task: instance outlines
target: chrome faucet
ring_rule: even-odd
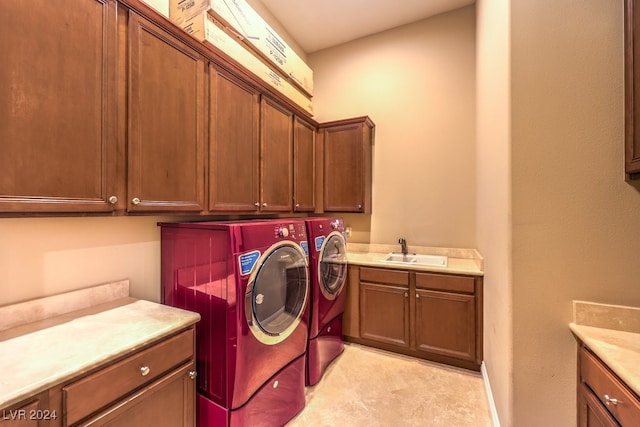
[[[400,238],[398,241],[398,242],[401,246],[401,251],[403,255],[407,255],[408,254],[407,243],[405,239],[404,238]]]

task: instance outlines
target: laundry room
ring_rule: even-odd
[[[640,331],[640,237],[640,141],[634,130],[635,32],[640,13],[635,0],[540,2],[485,0],[402,1],[198,0],[72,0],[65,2],[9,0],[0,2],[0,99],[0,364],[6,373],[0,380],[0,425],[100,425],[287,426],[394,425],[449,426],[636,425],[640,419],[639,335]]]

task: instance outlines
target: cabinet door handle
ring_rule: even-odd
[[[140,367],[140,372],[142,376],[147,376],[150,372],[150,368],[147,366],[144,366]]]
[[[118,197],[114,195],[113,195],[108,198],[108,203],[113,205],[117,203],[118,201]]]
[[[420,296],[417,292],[416,294],[416,298],[419,299],[420,297]]]
[[[295,205],[296,208],[299,208],[300,206],[299,202],[298,204],[297,202]]]
[[[615,398],[610,397],[606,394],[605,393],[604,397],[606,405],[610,405],[611,404],[615,406],[619,404],[619,403],[623,403],[623,402]]]
[[[255,207],[259,207],[260,205],[260,203],[259,202],[255,202],[254,205]]]
[[[137,205],[140,204],[141,200],[139,198],[135,197],[136,198],[133,198],[131,202],[132,202],[133,205]]]
[[[193,370],[191,371],[190,371],[188,375],[189,375],[189,378],[193,380],[194,379],[197,377],[197,371]]]
[[[263,204],[262,202],[262,207],[267,207],[268,205],[265,201]]]
[[[404,297],[407,298],[408,297],[408,293],[406,292],[404,292]]]
[[[360,204],[358,204],[357,207],[358,209],[362,209],[362,205]]]

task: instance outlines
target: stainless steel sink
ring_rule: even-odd
[[[448,262],[447,256],[417,254],[413,253],[405,254],[393,252],[386,255],[381,261],[392,263],[405,264],[446,267]]]

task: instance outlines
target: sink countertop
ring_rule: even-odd
[[[589,348],[640,397],[640,308],[602,304],[579,301],[574,301],[574,321],[569,324],[571,331]]]
[[[8,407],[44,390],[73,378],[101,365],[192,325],[200,319],[199,314],[147,301],[124,296],[119,292],[106,292],[107,299],[94,298],[88,308],[77,295],[86,296],[88,289],[0,308],[0,317],[23,318],[20,323],[0,331],[0,382],[0,408]],[[50,308],[67,298],[70,303],[62,314]],[[42,318],[42,311],[57,312],[50,317]],[[126,292],[128,295],[128,282],[126,282]],[[110,285],[101,285],[102,290]]]
[[[384,261],[381,260],[391,252],[398,252],[399,245],[386,245],[353,243],[349,242],[347,245],[347,258],[349,263],[366,266],[430,272],[449,273],[479,276],[483,276],[483,257],[474,249],[439,248],[408,246],[409,253],[429,255],[444,255],[448,257],[448,264],[446,267],[440,266],[433,266],[410,263],[399,263]]]

